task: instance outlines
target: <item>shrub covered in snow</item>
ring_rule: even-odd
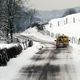
[[[13,58],[20,54],[22,52],[22,48],[21,45],[17,45],[19,46],[15,46],[8,48],[10,49],[5,48],[0,50],[0,66],[4,66],[8,64],[7,63],[11,57],[12,58]]]
[[[31,40],[29,40],[28,45],[28,47],[31,47],[33,45],[33,41]]]
[[[7,55],[7,49],[5,48],[3,49],[1,49],[0,52],[0,66],[8,65],[7,64],[7,62],[9,59]]]
[[[18,53],[21,53],[23,49],[21,45],[18,45]]]
[[[20,54],[22,50],[22,49],[21,45],[17,45],[19,46],[10,47],[12,48],[7,49],[7,53],[9,58],[13,58]]]

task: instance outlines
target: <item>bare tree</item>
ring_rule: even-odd
[[[19,10],[23,8],[24,11],[24,5],[23,7],[24,3],[23,0],[0,0],[0,29],[2,32],[1,31],[2,35],[4,34],[8,41],[10,38],[10,42],[13,42],[13,38],[14,26],[14,18],[17,18],[15,19],[24,17],[25,18],[24,16],[20,16],[19,13],[17,16],[16,14],[21,12],[18,12]],[[33,20],[34,15],[35,17],[36,10],[34,9],[26,8],[27,10],[25,12],[29,18],[29,23],[31,24]],[[27,4],[29,0],[26,0]],[[20,23],[19,22],[19,24],[20,24]]]

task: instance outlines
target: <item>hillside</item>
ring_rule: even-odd
[[[43,21],[45,20],[49,20],[48,21],[54,18],[61,18],[65,12],[67,10],[72,8],[68,8],[68,9],[55,10],[49,11],[39,11],[39,15]],[[77,12],[75,13],[79,13],[80,11],[80,7],[75,7],[71,9],[73,9]]]
[[[69,10],[67,9],[62,9],[64,10],[59,10],[45,11],[38,11],[37,10],[38,14],[35,14],[37,15],[33,17],[32,21],[34,22],[39,21],[44,22],[42,23],[52,20],[50,19],[61,18],[66,10]],[[30,26],[29,17],[27,14],[26,8],[24,11],[23,9],[19,7],[19,10],[16,14],[16,16],[19,16],[14,18],[14,23],[15,25],[14,26],[16,27],[16,31],[23,31],[29,27]],[[75,7],[77,8],[73,8],[76,12],[76,13],[80,12],[80,7]]]
[[[30,28],[26,30],[22,33],[21,34],[25,36],[29,37],[34,40],[35,39],[40,40],[44,40],[49,42],[53,42],[56,37],[60,34],[64,34],[68,36],[69,36],[71,44],[72,42],[73,44],[73,42],[78,44],[78,41],[80,37],[80,13],[75,14],[69,15],[67,16],[62,18],[54,19],[50,20],[47,25],[45,25],[44,29],[41,31],[37,30],[37,28],[36,27]],[[67,18],[68,22],[66,24],[66,20]],[[74,21],[75,18],[75,23]],[[59,21],[59,26],[58,24]]]

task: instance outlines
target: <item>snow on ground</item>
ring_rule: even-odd
[[[49,42],[54,42],[55,38],[56,38],[56,34],[64,34],[70,37],[70,42],[78,43],[79,37],[80,39],[80,13],[75,14],[69,15],[67,16],[62,18],[54,19],[50,20],[48,24],[46,26],[45,24],[45,29],[42,31],[45,32],[44,35],[39,31],[35,28],[37,27],[30,28],[26,30],[22,33],[21,34],[21,35],[29,37],[34,39],[35,38],[37,40],[41,40]],[[74,42],[73,40],[72,42],[73,38],[75,38]],[[47,34],[48,32],[49,34],[50,35]],[[53,37],[52,35],[53,32]]]
[[[66,36],[72,37],[76,37],[77,39],[80,38],[80,13],[78,13],[76,14],[70,15],[62,18],[54,19],[50,21],[49,20],[49,24],[45,25],[45,29],[51,33],[58,34],[58,33],[68,35]],[[70,46],[72,46],[72,53],[71,53],[73,60],[74,64],[72,65],[74,65],[76,70],[77,76],[78,77],[77,80],[80,80],[80,68],[79,70],[80,66],[80,45],[75,44],[71,44],[70,42]],[[28,32],[26,31],[23,33],[21,34],[30,36],[31,35],[37,37],[39,39],[50,41],[53,40],[53,39],[49,37],[50,38],[45,37],[38,32],[35,28],[31,28],[31,30],[30,28]]]
[[[73,24],[70,23],[68,24],[64,25],[66,26],[56,27],[52,27],[48,29],[46,29],[52,33],[59,34],[57,33],[61,34],[64,34],[70,37],[74,36],[75,37],[80,38],[80,23],[71,23]]]
[[[28,64],[26,66],[34,62],[30,61],[30,59],[37,51],[38,53],[39,47],[40,49],[42,45],[40,43],[36,42],[32,43],[34,44],[33,47],[31,47],[26,50],[24,50],[20,55],[19,54],[17,58],[13,58],[9,61],[7,66],[3,67],[4,66],[0,67],[0,80],[14,80],[12,79],[16,77],[16,75],[21,68],[26,64]]]
[[[75,13],[77,14],[72,14],[61,18],[53,19],[49,21],[49,24],[55,27],[59,26],[63,26],[67,24],[67,23],[71,23],[71,24],[76,22],[80,22],[80,13]]]
[[[29,36],[33,37],[37,38],[37,39],[46,41],[51,42],[53,42],[53,38],[50,37],[42,34],[35,28],[37,27],[32,27],[34,28],[30,28],[22,33],[20,34],[26,36],[27,36],[31,37]]]
[[[11,43],[13,44],[1,43],[0,44],[0,49],[13,47],[13,46],[17,46],[17,44]]]
[[[78,13],[76,14],[70,15],[65,17],[56,19],[51,19],[53,20],[49,21],[49,24],[45,25],[46,30],[47,30],[51,33],[57,34],[55,33],[65,34],[69,36],[70,37],[74,36],[75,37],[80,38],[80,13]],[[72,21],[74,21],[73,18],[75,18],[75,22]],[[67,22],[66,24],[66,20],[67,18]],[[58,22],[59,22],[59,23],[58,24]],[[59,25],[59,26],[58,27],[58,25]]]
[[[70,46],[72,47],[71,53],[73,60],[76,71],[78,74],[78,76],[79,78],[76,80],[80,80],[80,69],[79,70],[80,66],[80,45],[75,44],[71,44],[70,42]]]
[[[73,60],[76,71],[75,73],[78,73],[76,74],[77,76],[77,80],[80,80],[80,45],[74,44],[70,44],[73,46],[72,53]]]
[[[37,51],[38,53],[39,48],[41,48],[42,44],[38,43],[39,42],[34,42],[34,43],[33,47],[29,48],[28,49],[23,51],[20,55],[17,56],[19,57],[11,59],[8,63],[8,66],[4,67],[0,67],[0,74],[1,72],[0,76],[0,80],[11,80],[16,77],[17,74],[20,69],[26,64],[27,64],[26,66],[34,62],[29,59],[32,57]],[[63,34],[63,33],[69,36],[75,36],[79,38],[80,36],[80,24],[79,22],[73,23],[71,23],[71,22],[65,25],[61,23],[62,25],[58,27],[59,26],[55,26],[52,24],[50,28],[50,24],[56,21],[50,21],[48,25],[46,25],[46,30],[47,30],[53,33],[59,33]],[[73,56],[74,64],[75,68],[76,67],[77,74],[79,77],[80,73],[80,68],[79,70],[80,62],[80,45],[74,44],[70,44],[72,47],[73,48],[72,51],[71,55]],[[42,35],[42,34],[38,32],[36,28],[29,28],[29,29],[22,33],[20,34],[22,35],[29,36],[33,36],[39,39],[47,41],[53,41],[53,38],[51,38],[48,36]],[[80,14],[75,14],[76,18],[79,18],[80,16]],[[6,46],[5,44],[1,44],[0,47],[2,47],[2,48]],[[72,15],[67,17],[69,17],[69,19],[73,18],[74,15]],[[62,21],[63,21],[63,19],[59,19]],[[11,46],[10,44],[8,47]],[[80,76],[79,78],[78,80],[80,79]],[[78,22],[78,19],[77,20]]]

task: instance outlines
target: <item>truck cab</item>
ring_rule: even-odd
[[[69,37],[63,34],[63,35],[58,36],[56,40],[55,39],[56,43],[56,48],[64,48],[68,47],[70,39],[69,41]]]

